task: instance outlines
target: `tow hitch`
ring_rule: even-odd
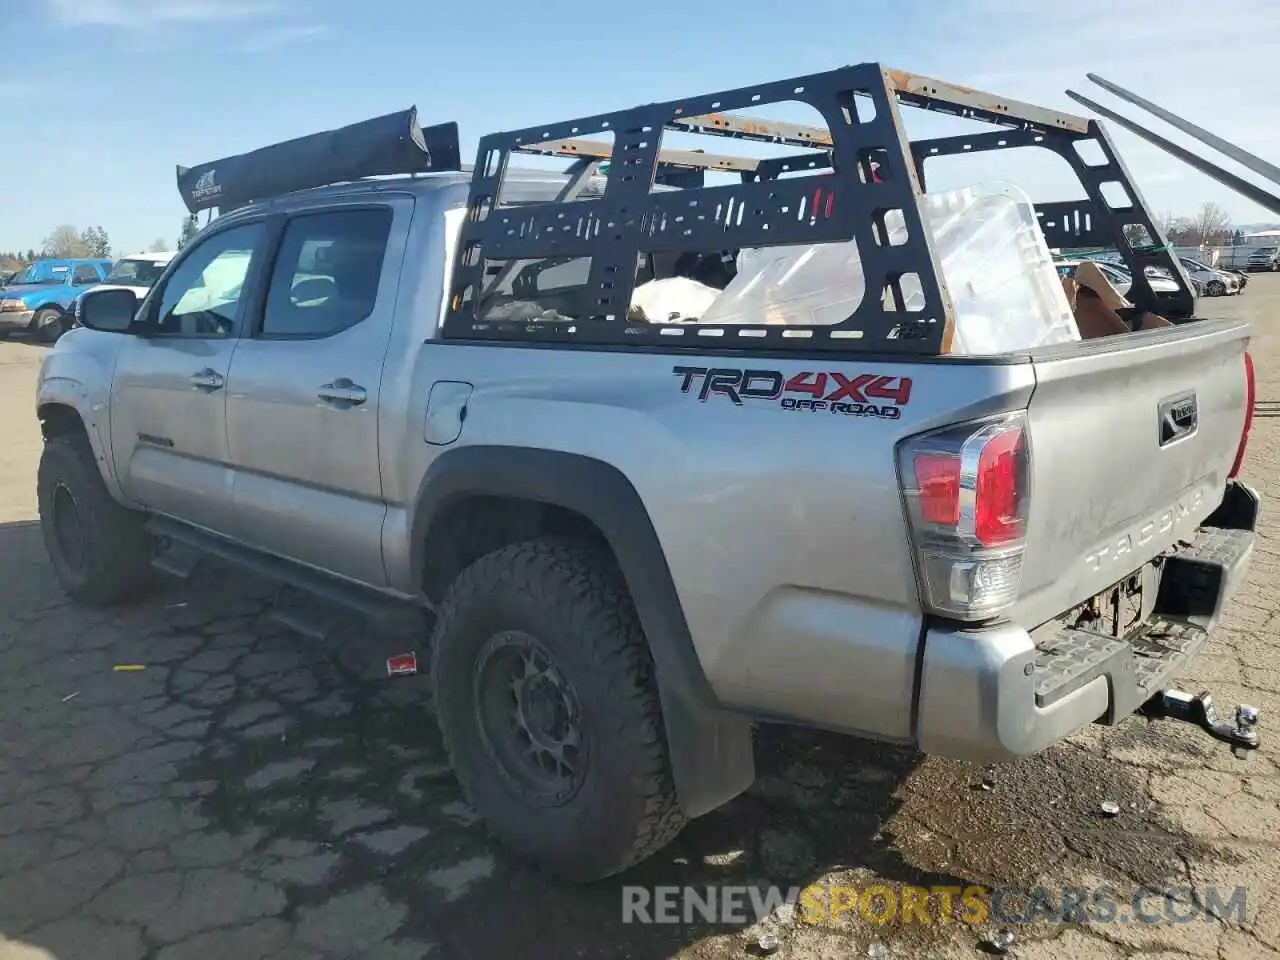
[[[1257,725],[1259,715],[1259,708],[1242,704],[1236,706],[1234,723],[1219,719],[1215,712],[1210,694],[1206,691],[1195,696],[1178,690],[1166,690],[1147,701],[1139,712],[1154,719],[1171,719],[1196,725],[1212,737],[1231,746],[1236,756],[1243,757],[1260,746]]]

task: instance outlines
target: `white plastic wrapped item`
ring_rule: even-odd
[[[923,196],[921,211],[954,304],[956,321],[951,353],[992,354],[1081,339],[1030,199],[1017,187],[1005,184],[987,184]],[[743,250],[736,277],[701,317],[702,324],[836,324],[853,313],[865,294],[865,280],[855,242]],[[908,311],[918,310],[924,302],[919,284],[904,280],[902,292]],[[889,243],[901,242],[905,228],[901,215],[888,218]]]
[[[634,287],[631,306],[641,310],[648,321],[656,323],[695,321],[702,317],[707,308],[718,298],[721,291],[686,277],[673,277],[647,282]]]

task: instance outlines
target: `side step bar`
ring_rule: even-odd
[[[303,594],[303,599],[313,598],[387,628],[425,631],[425,609],[411,602],[397,599],[283,559],[265,554],[167,518],[152,517],[146,525],[161,546],[153,563],[158,570],[186,580],[203,558],[214,557],[279,584],[273,617],[291,629],[318,639],[328,636],[337,618],[327,611],[314,605],[290,603],[289,591]]]

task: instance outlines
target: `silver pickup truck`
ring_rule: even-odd
[[[1186,278],[1159,243],[1135,252],[1126,225],[1160,235],[1099,123],[866,63],[800,78],[483,137],[473,169],[459,163],[457,125],[421,128],[413,110],[178,171],[179,188],[190,210],[220,209],[139,303],[128,289],[87,293],[77,306],[79,325],[45,357],[36,402],[46,441],[38,477],[41,526],[57,578],[78,602],[110,605],[142,589],[156,566],[181,575],[206,555],[232,560],[316,599],[293,622],[322,633],[326,607],[422,622],[438,722],[461,786],[498,837],[554,873],[583,881],[614,874],[662,847],[685,823],[739,795],[753,780],[753,723],[805,724],[983,763],[1035,754],[1092,722],[1117,723],[1139,709],[1191,720],[1240,749],[1257,745],[1248,710],[1234,726],[1167,685],[1208,639],[1251,550],[1259,497],[1238,480],[1253,387],[1245,323],[1211,320],[991,357],[948,353],[955,316],[919,208],[926,160],[965,152],[1036,143],[1068,157],[1091,199],[1040,205],[1050,246],[1114,244],[1130,263],[1135,304],[1151,303],[1144,266]],[[858,240],[871,295],[837,325],[733,327],[648,322],[628,310],[636,283],[681,273],[712,278],[737,249]],[[992,134],[909,142],[901,131],[902,107],[943,110],[999,125]],[[663,130],[769,142],[798,152],[778,160],[660,148]],[[825,129],[726,113],[789,99],[817,108]],[[521,152],[570,158],[567,172],[521,171],[508,163]],[[1118,180],[1136,202],[1120,212],[1101,201],[1101,185]],[[901,215],[907,242],[879,243],[886,210]],[[905,275],[914,274],[924,310],[901,310]],[[1091,139],[1107,163],[1086,167],[1074,145]],[[613,146],[579,136],[613,130]]]

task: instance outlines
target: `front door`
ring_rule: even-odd
[[[402,250],[413,203],[406,198],[301,212],[290,216],[284,226],[261,317],[249,326],[232,362],[227,395],[229,447],[235,470],[236,525],[239,538],[263,550],[371,585],[386,584],[381,541],[385,511],[379,459],[379,414],[382,373],[395,314],[399,261],[387,251]]]
[[[262,222],[251,222],[218,231],[200,239],[184,256],[173,272],[149,296],[141,313],[147,336],[131,336],[121,350],[112,386],[111,407],[112,456],[126,496],[147,508],[219,532],[228,532],[232,521],[232,481],[226,425],[226,381],[237,344],[242,312],[242,293],[252,267],[263,254],[265,230]]]

